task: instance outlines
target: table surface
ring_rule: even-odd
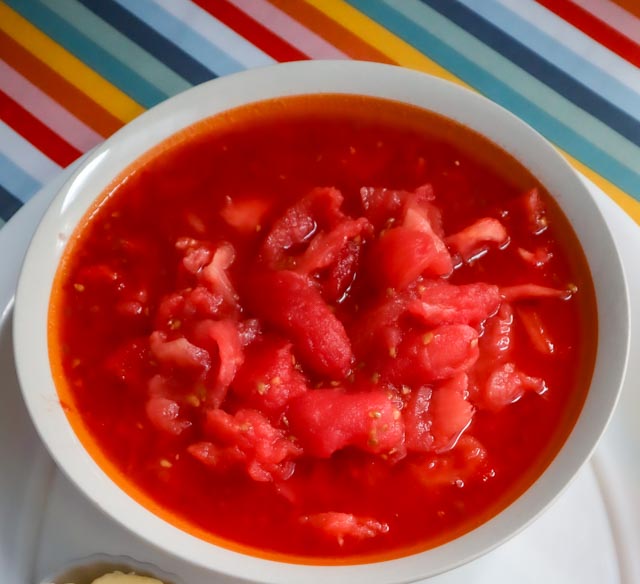
[[[62,169],[146,109],[197,83],[245,69],[291,60],[348,58],[392,63],[424,71],[473,88],[515,113],[552,141],[579,171],[588,176],[640,224],[640,1],[627,0],[0,0],[0,226]]]

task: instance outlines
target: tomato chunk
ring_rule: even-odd
[[[407,383],[424,384],[446,379],[470,369],[476,361],[479,355],[477,331],[468,325],[457,324],[455,325],[444,325],[424,333],[413,332],[407,334],[397,348],[397,354],[388,360],[382,374],[393,382],[398,384]]]
[[[518,370],[513,363],[505,363],[494,370],[487,379],[481,399],[481,403],[483,408],[491,410],[499,410],[512,403],[519,400],[523,396],[526,391],[533,391],[539,394],[544,393],[547,389],[544,380],[526,375],[522,371]]]
[[[387,454],[396,455],[404,450],[404,425],[400,412],[390,400],[387,392],[374,389],[364,392],[348,393],[340,388],[310,390],[291,402],[287,415],[292,430],[307,454],[324,458],[329,457],[335,452],[349,446],[375,454]]]
[[[232,198],[226,197],[225,204],[220,211],[221,217],[230,225],[242,233],[247,233],[256,232],[260,230],[265,217],[271,208],[272,204],[268,199],[259,197],[245,197],[230,199]]]
[[[207,403],[214,407],[219,407],[226,395],[228,389],[235,376],[236,372],[244,359],[243,350],[237,321],[233,319],[215,320],[205,320],[198,322],[194,329],[194,339],[200,345],[207,348],[209,354],[218,355],[218,367],[216,375],[211,381],[211,387],[207,388],[208,397]]]
[[[205,424],[205,433],[214,441],[197,443],[189,448],[190,453],[209,466],[225,468],[229,466],[241,465],[252,480],[263,482],[268,482],[278,479],[284,480],[290,477],[295,468],[295,460],[301,453],[300,448],[280,429],[274,427],[265,416],[255,410],[241,409],[234,416],[218,408],[207,412]]]
[[[477,221],[455,234],[448,236],[445,240],[448,245],[456,252],[460,255],[463,261],[471,261],[484,253],[488,248],[488,244],[504,245],[508,240],[508,235],[503,225],[496,218],[484,218]]]
[[[572,291],[568,289],[559,289],[533,284],[523,284],[521,285],[508,286],[500,288],[500,293],[503,298],[509,302],[513,302],[521,300],[544,298],[555,298],[563,300],[569,299],[572,295]]]
[[[307,391],[307,383],[303,374],[295,368],[295,361],[292,350],[292,344],[282,339],[275,337],[267,337],[254,343],[248,348],[243,366],[239,369],[232,386],[234,392],[241,397],[246,405],[270,414],[282,412],[289,401]]]
[[[403,413],[405,422],[407,451],[428,452],[434,451],[441,452],[451,449],[468,426],[472,420],[474,408],[466,399],[466,395],[468,384],[468,376],[462,372],[434,389],[424,387],[414,391]]]
[[[191,422],[185,419],[180,419],[180,406],[176,401],[160,396],[153,396],[147,401],[146,408],[146,413],[149,420],[157,429],[172,435],[178,435],[191,426]]]
[[[428,326],[435,326],[443,324],[469,324],[475,326],[479,324],[495,313],[500,305],[501,301],[499,290],[497,286],[481,283],[461,285],[456,286],[441,280],[427,281],[419,287],[419,298],[408,304],[408,310]]]
[[[256,276],[247,296],[256,314],[287,336],[293,341],[295,353],[305,365],[318,374],[328,376],[332,379],[340,379],[346,376],[350,369],[353,356],[350,341],[340,320],[334,315],[316,287],[306,277],[290,271],[268,272]]]
[[[479,345],[481,354],[487,362],[491,363],[502,362],[510,353],[513,343],[513,323],[514,319],[513,310],[509,303],[503,302],[497,314],[487,320],[484,328],[484,332],[479,341]]]
[[[380,522],[374,519],[370,518],[359,517],[349,513],[331,512],[325,512],[310,515],[306,515],[301,518],[301,522],[319,530],[326,536],[336,540],[340,546],[344,545],[345,538],[360,540],[374,537],[388,532],[389,528],[388,524]]]
[[[281,218],[275,221],[261,248],[262,257],[270,267],[280,267],[286,252],[305,242],[320,227],[331,228],[344,219],[344,215],[340,210],[343,200],[342,194],[336,188],[315,188],[298,202],[284,212]]]

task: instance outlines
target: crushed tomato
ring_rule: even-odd
[[[372,98],[325,96],[291,98],[241,109],[208,122],[132,169],[83,225],[65,256],[52,300],[51,355],[61,362],[65,376],[57,381],[61,395],[69,395],[93,443],[128,481],[166,511],[162,516],[229,544],[290,557],[351,559],[397,556],[447,541],[483,522],[510,503],[544,470],[570,431],[580,409],[592,370],[596,338],[593,291],[587,265],[571,228],[543,187],[511,157],[469,130],[417,108]]]

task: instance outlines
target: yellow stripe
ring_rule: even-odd
[[[114,116],[125,123],[144,112],[144,108],[95,72],[17,13],[0,1],[0,29],[44,63],[63,77]]]
[[[404,41],[371,19],[342,0],[306,0],[306,2],[332,19],[400,65],[425,72],[453,82],[474,91],[472,87],[433,61]],[[596,184],[600,188],[640,225],[640,203],[613,184],[565,152],[557,148],[575,168]]]

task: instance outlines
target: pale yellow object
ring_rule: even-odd
[[[93,580],[91,584],[163,584],[161,581],[154,578],[132,574],[126,574],[117,571],[112,573],[101,576],[97,579]]]

